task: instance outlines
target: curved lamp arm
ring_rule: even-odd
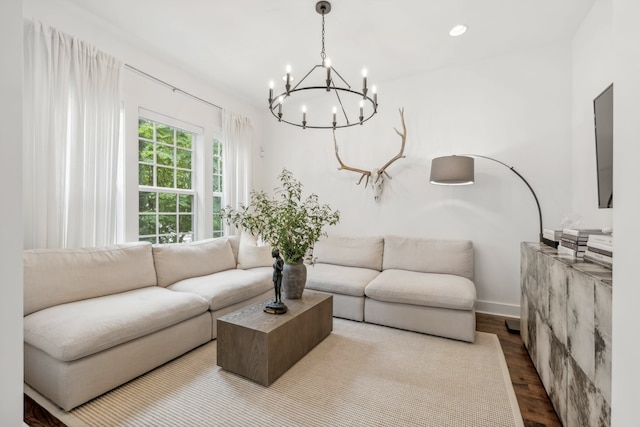
[[[438,184],[468,184],[473,183],[473,165],[470,161],[470,170],[458,171],[443,170],[442,166],[439,168],[434,166],[434,162],[439,159],[451,159],[458,156],[447,156],[447,157],[435,159],[432,160],[432,172],[431,183]],[[543,238],[543,230],[541,209],[539,201],[532,187],[524,177],[512,167],[499,160],[487,156],[472,154],[464,154],[459,157],[475,157],[482,158],[496,162],[506,167],[519,177],[526,185],[533,196],[537,206],[539,221],[539,241],[542,242]],[[443,177],[438,177],[441,173],[445,173],[447,176],[443,179],[438,179]],[[461,172],[463,176],[461,177],[456,176],[456,172]],[[471,181],[470,179],[469,175],[471,175]]]
[[[494,161],[506,167],[519,177],[526,185],[531,192],[532,196],[533,196],[537,206],[539,219],[539,241],[542,241],[543,232],[542,217],[540,204],[536,194],[531,186],[528,182],[520,173],[515,170],[513,166],[509,166],[503,162],[493,158],[485,156],[480,155],[468,154],[470,156],[482,158]]]

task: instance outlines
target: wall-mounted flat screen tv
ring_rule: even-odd
[[[596,150],[598,208],[612,208],[613,196],[613,83],[593,100]]]

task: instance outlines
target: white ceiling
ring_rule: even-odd
[[[332,12],[326,16],[326,52],[336,70],[350,83],[359,86],[361,69],[367,67],[371,84],[392,80],[440,68],[549,43],[569,40],[595,0],[332,0]],[[213,84],[239,94],[257,106],[265,106],[268,93],[268,82],[283,76],[286,63],[291,65],[295,76],[299,78],[313,66],[320,63],[321,37],[321,17],[315,10],[316,0],[84,0],[69,0],[74,4],[109,21],[132,43]],[[449,28],[460,23],[468,25],[469,31],[461,37],[453,38],[448,35]]]

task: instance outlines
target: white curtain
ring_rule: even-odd
[[[120,133],[122,63],[88,44],[38,22],[25,22],[24,67],[24,203],[25,222],[24,248],[50,248],[96,246],[116,243],[116,196],[118,148]]]
[[[235,209],[248,204],[252,185],[252,159],[253,129],[250,120],[224,109],[222,113],[223,123],[223,191],[224,197],[223,206],[230,206]],[[225,224],[225,234],[232,234],[237,231]]]

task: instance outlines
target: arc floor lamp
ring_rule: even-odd
[[[538,212],[539,222],[539,241],[542,242],[543,234],[542,216],[539,201],[532,187],[524,177],[512,167],[496,159],[490,157],[472,154],[466,154],[464,155],[454,155],[435,158],[432,160],[430,178],[430,183],[438,185],[466,185],[473,184],[475,180],[474,173],[474,158],[481,158],[493,161],[506,167],[519,177],[527,186],[535,200]],[[505,321],[507,329],[513,333],[520,333],[520,328],[519,321],[509,319]]]

